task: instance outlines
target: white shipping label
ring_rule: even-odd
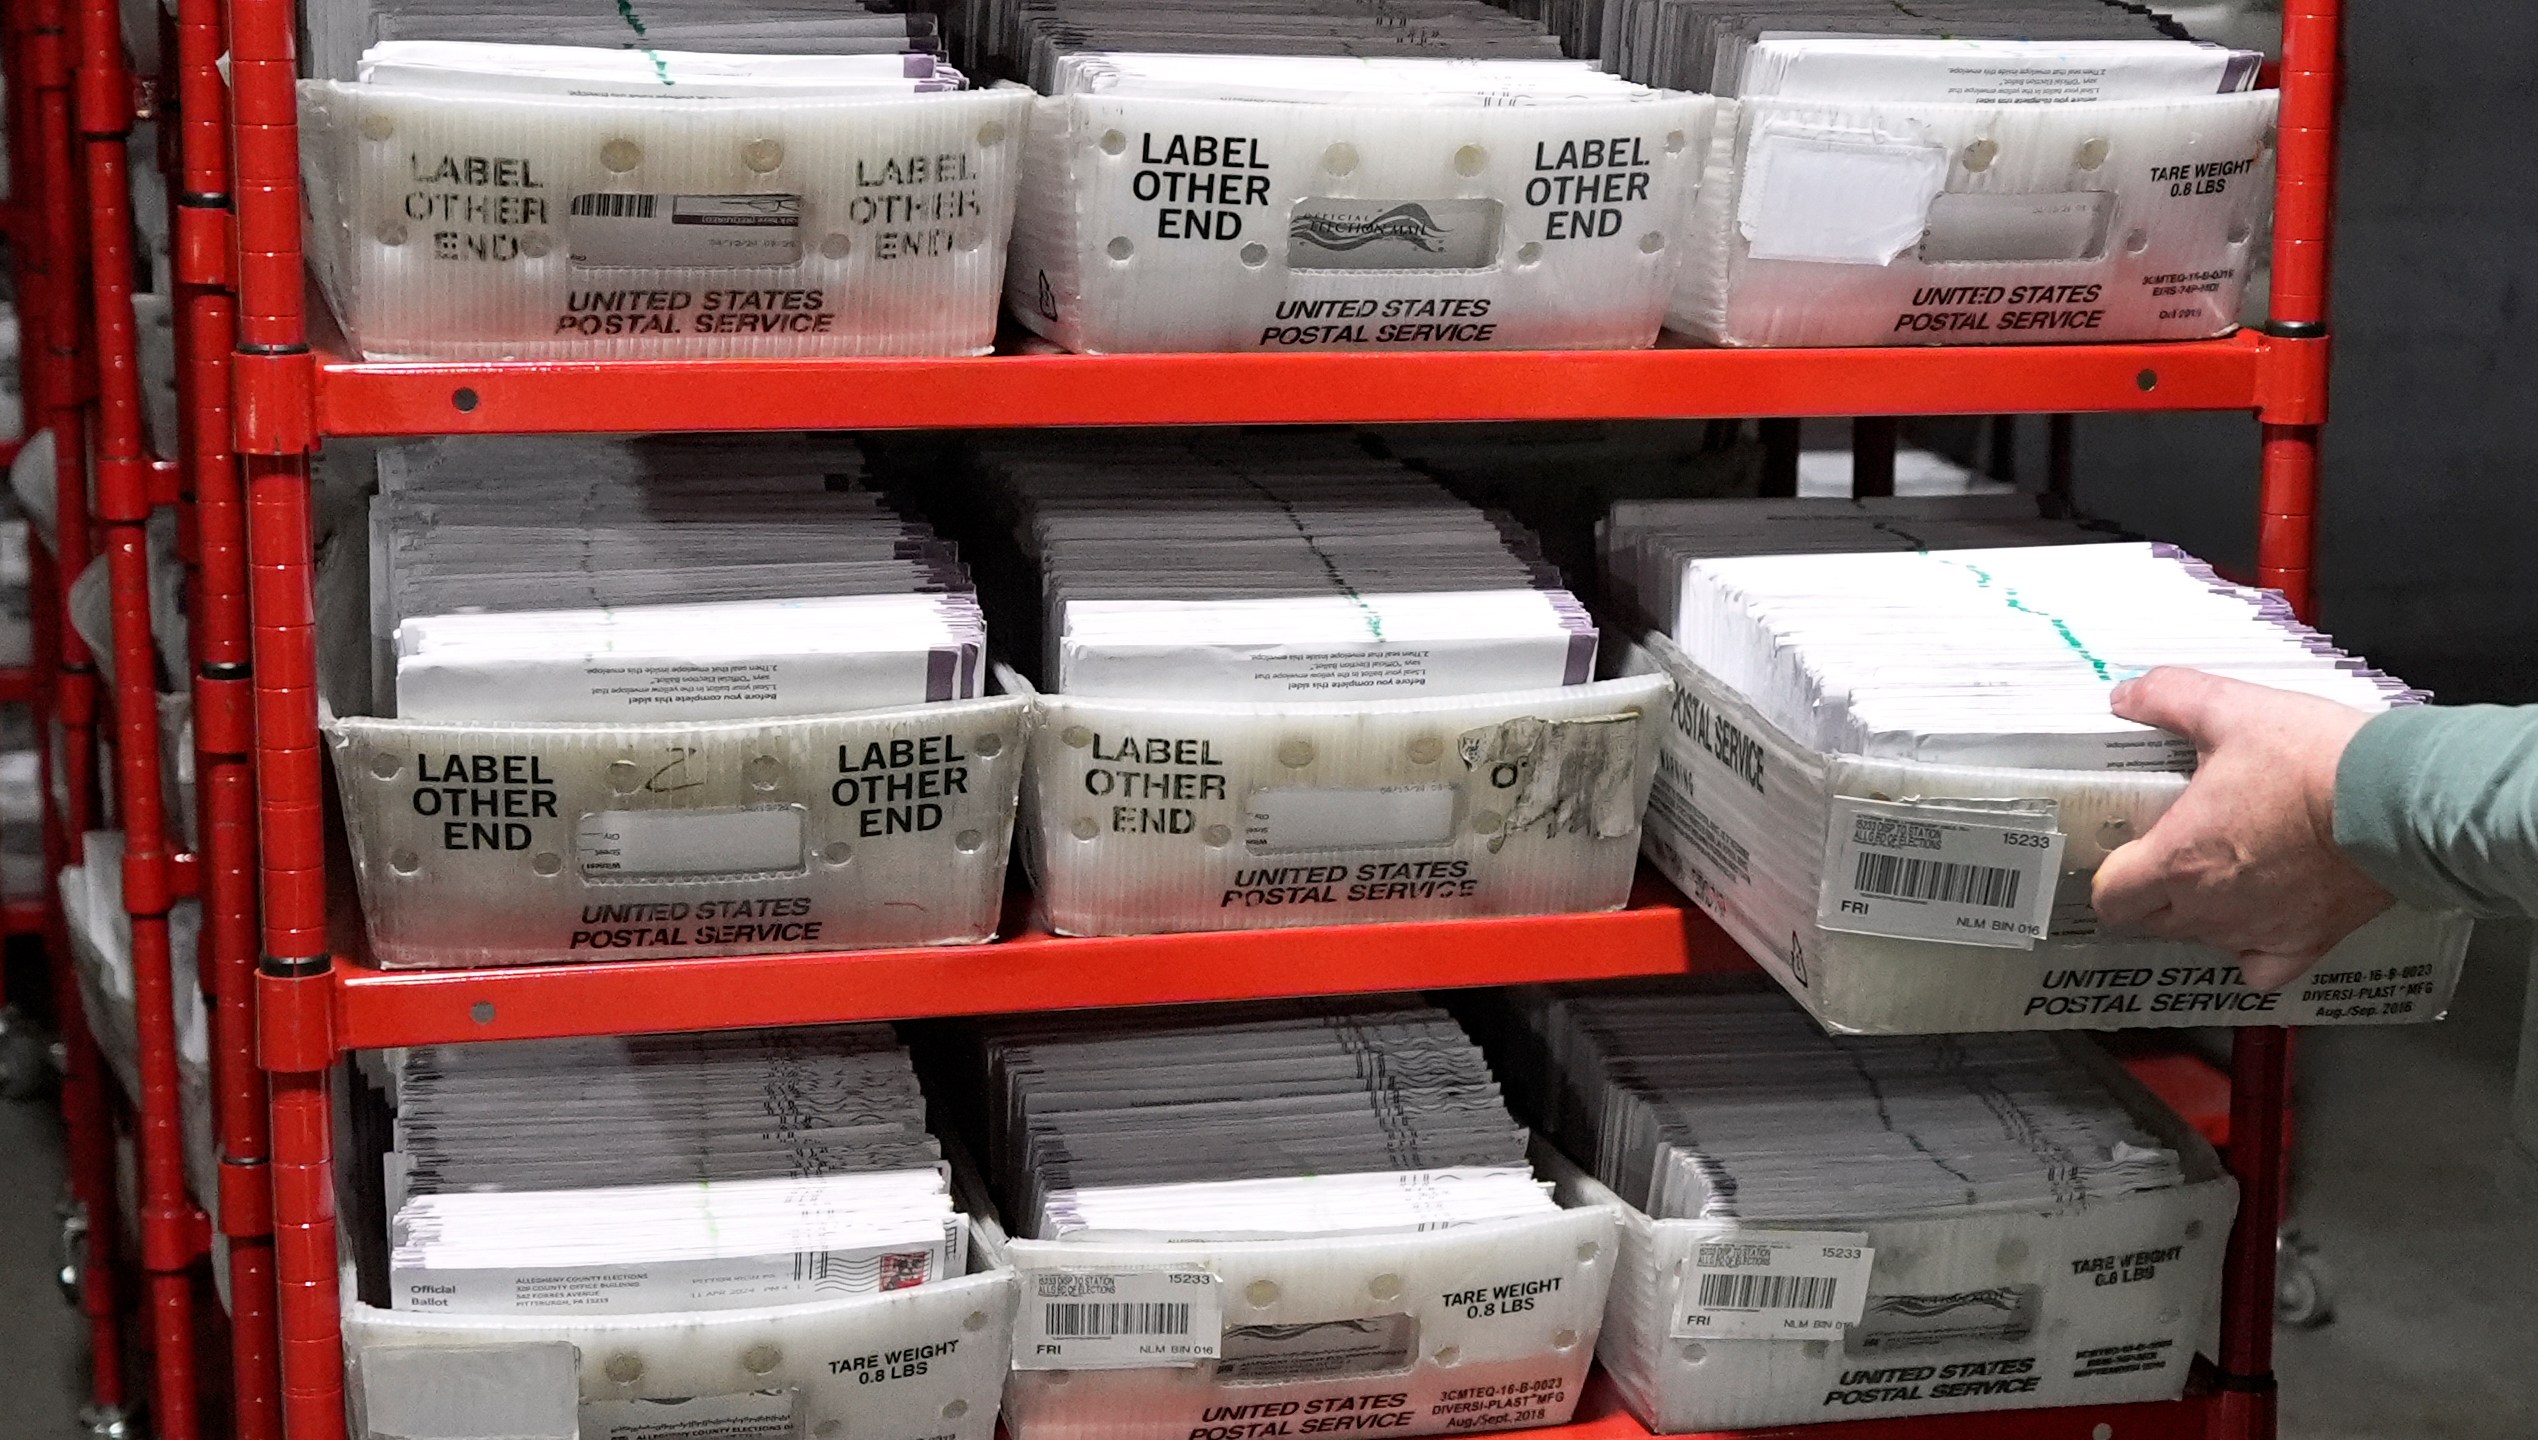
[[[1675,1338],[1778,1339],[1834,1335],[1861,1320],[1875,1252],[1862,1233],[1755,1230],[1722,1223],[1702,1230],[1685,1273],[1670,1330]]]
[[[804,869],[806,813],[800,805],[713,809],[591,812],[581,816],[576,833],[577,854],[583,875],[625,880],[694,878],[698,876],[793,873]]]
[[[1457,786],[1435,785],[1347,789],[1291,787],[1258,790],[1251,795],[1245,829],[1246,847],[1254,854],[1347,848],[1440,845],[1454,838]]]
[[[800,1433],[798,1392],[792,1389],[772,1390],[680,1398],[586,1401],[580,1408],[580,1440],[796,1440]]]
[[[1052,1370],[1186,1367],[1219,1357],[1222,1339],[1221,1283],[1216,1275],[1201,1265],[1141,1269],[1026,1269],[1026,1290],[1017,1323],[1012,1366],[1019,1370]]]
[[[683,195],[592,191],[570,197],[564,229],[573,265],[589,268],[771,267],[796,265],[801,259],[800,228],[802,197],[792,194]]]
[[[1875,132],[1774,125],[1752,136],[1735,217],[1752,259],[1885,266],[1923,240],[1931,204],[1945,189],[1950,161],[1938,146]]]
[[[2052,801],[2019,802],[2021,809],[1983,807],[1982,803],[1888,802],[1837,796],[1831,800],[1824,875],[1817,918],[1824,930],[2000,948],[2031,949],[2047,930],[2064,841]]]

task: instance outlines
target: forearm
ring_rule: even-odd
[[[2333,838],[2354,863],[2400,899],[2423,908],[2496,916],[2538,914],[2538,707],[2407,707],[2377,717],[2355,734],[2337,767]]]

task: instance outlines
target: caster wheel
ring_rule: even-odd
[[[140,1440],[140,1432],[131,1415],[120,1407],[92,1406],[82,1407],[78,1419],[86,1434],[94,1440]]]
[[[2295,1328],[2312,1329],[2325,1325],[2334,1318],[2334,1304],[2326,1273],[2317,1258],[2317,1247],[2294,1232],[2285,1232],[2277,1242],[2276,1310],[2278,1323]]]
[[[76,1309],[82,1305],[89,1221],[85,1209],[74,1205],[63,1212],[60,1231],[60,1262],[56,1277],[66,1303]]]

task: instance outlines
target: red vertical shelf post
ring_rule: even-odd
[[[67,0],[34,0],[27,7],[12,91],[25,90],[19,155],[29,163],[15,172],[21,225],[10,238],[24,253],[21,271],[34,281],[21,297],[21,346],[29,432],[49,430],[55,445],[55,514],[49,557],[36,576],[40,652],[46,662],[45,775],[49,865],[77,864],[94,818],[96,675],[86,644],[68,622],[67,588],[89,561],[84,406],[88,389],[79,294],[84,252],[80,176],[73,162],[71,82],[72,41]],[[53,994],[65,1051],[61,1095],[68,1144],[67,1166],[73,1203],[85,1226],[78,1299],[88,1325],[91,1359],[89,1401],[81,1418],[95,1433],[114,1433],[131,1413],[117,1270],[121,1260],[109,1080],[85,1019],[60,906],[50,905]]]
[[[232,437],[231,352],[236,342],[235,229],[230,193],[228,85],[218,69],[226,44],[221,0],[179,0],[173,57],[178,119],[171,213],[180,395],[180,462],[193,517],[192,691],[203,927],[199,962],[211,997],[213,1110],[218,1152],[218,1220],[228,1247],[233,1424],[235,1440],[279,1440],[281,1414],[266,1085],[255,1055],[256,829],[245,504]]]
[[[322,1035],[330,994],[322,806],[322,748],[316,722],[313,543],[308,461],[314,442],[314,368],[305,329],[297,141],[295,18],[292,0],[233,0],[228,7],[236,307],[232,421],[245,497],[261,931],[257,1012],[259,1051],[270,1092],[269,1176],[284,1433],[294,1440],[341,1440],[345,1429],[328,1081],[335,1054]]]
[[[2266,355],[2259,377],[2262,447],[2258,565],[2260,583],[2282,591],[2301,618],[2314,620],[2314,573],[2320,438],[2327,411],[2329,258],[2335,182],[2335,130],[2341,80],[2342,0],[2291,0],[2285,5],[2277,144],[2276,206]],[[2279,1028],[2241,1029],[2234,1037],[2231,1164],[2242,1185],[2242,1205],[2227,1260],[2221,1367],[2223,1394],[2214,1415],[2234,1440],[2273,1440],[2278,1425],[2273,1359],[2276,1239],[2285,1211],[2293,1032]]]
[[[153,1342],[152,1429],[161,1440],[192,1440],[200,1433],[192,1266],[199,1253],[203,1227],[186,1186],[180,1068],[168,913],[174,900],[163,787],[146,527],[153,508],[150,459],[146,450],[133,289],[135,263],[128,168],[134,92],[114,0],[80,0],[77,108],[86,176],[96,388],[93,466],[112,605],[113,691],[117,794],[125,844],[123,902],[130,919],[138,1052],[137,1134],[140,1249]]]

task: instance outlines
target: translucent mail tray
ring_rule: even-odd
[[[1426,1232],[1274,1241],[1167,1243],[1006,1241],[995,1247],[1019,1272],[1025,1308],[1046,1282],[1054,1295],[1120,1272],[1200,1269],[1218,1319],[1217,1358],[1153,1367],[1062,1370],[1030,1368],[1028,1316],[1018,1325],[1016,1366],[1005,1393],[1005,1422],[1014,1440],[1183,1440],[1193,1435],[1270,1433],[1260,1423],[1286,1421],[1279,1434],[1374,1433],[1410,1436],[1558,1425],[1571,1419],[1596,1343],[1621,1232],[1617,1209],[1591,1205],[1531,1219]]]
[[[1840,346],[2176,340],[2214,337],[2233,330],[2270,210],[2276,93],[2258,91],[2161,101],[1989,104],[1913,101],[1832,103],[1764,98],[1723,102],[1669,326],[1706,342],[1755,346]]]
[[[2181,1395],[2196,1353],[2215,1353],[2221,1272],[2239,1193],[2208,1143],[2093,1050],[2088,1061],[2153,1133],[2181,1156],[2186,1184],[2049,1211],[1968,1211],[1958,1215],[1894,1219],[1843,1216],[1838,1178],[1827,1189],[1828,1214],[1807,1231],[1856,1236],[1874,1256],[1858,1321],[1822,1338],[1707,1338],[1687,1333],[1687,1281],[1700,1251],[1738,1238],[1737,1222],[1652,1219],[1565,1161],[1545,1164],[1565,1203],[1615,1206],[1623,1217],[1620,1252],[1598,1354],[1628,1409],[1655,1432],[1676,1433],[1985,1410],[2174,1400]]]
[[[334,82],[303,82],[301,137],[311,210],[310,257],[349,339],[365,357],[482,360],[974,354],[991,346],[1030,99],[1020,89],[770,102],[436,92]]]
[[[355,1434],[411,1440],[474,1440],[491,1434],[526,1440],[704,1435],[852,1436],[862,1440],[991,1440],[1009,1353],[1016,1281],[1012,1271],[978,1262],[970,1275],[876,1295],[780,1307],[619,1317],[459,1316],[381,1309],[347,1301],[343,1329]]]
[[[1032,710],[1027,699],[1000,697],[763,722],[616,725],[498,724],[335,718],[328,727],[371,952],[384,967],[454,967],[567,960],[628,959],[980,942],[995,934]]]
[[[1686,252],[1693,195],[1709,136],[1712,100],[1660,92],[1635,100],[1488,108],[1071,95],[1035,101],[1028,166],[1006,289],[1009,308],[1026,326],[1073,351],[1096,352],[1638,348],[1653,343]]]
[[[2095,870],[2113,848],[2146,832],[2186,786],[2184,774],[1993,768],[1873,759],[1814,751],[1798,742],[1659,635],[1630,663],[1671,677],[1677,688],[1646,824],[1647,856],[1829,1029],[1862,1034],[2063,1028],[2387,1023],[2438,1019],[2457,984],[2470,928],[2467,917],[2395,907],[2356,931],[2300,980],[2278,993],[2249,988],[2232,957],[2199,945],[2102,933],[2088,899]],[[1843,867],[1835,819],[1863,802],[1909,820],[1913,807],[1932,806],[1944,819],[1983,810],[2018,816],[2025,833],[2061,836],[2058,862],[2039,880],[2053,892],[2042,934],[2022,944],[1961,943],[1859,931],[1838,904],[1855,867]]]
[[[1043,695],[1024,802],[1025,855],[1047,922],[1062,934],[1131,934],[1610,910],[1627,904],[1670,683],[1644,675],[1554,689],[1429,699],[1240,705]]]
[[[86,836],[87,864],[63,868],[59,877],[60,896],[85,1020],[100,1052],[133,1104],[141,1094],[140,1043],[130,921],[122,906],[122,839],[121,833],[99,831]],[[218,1214],[218,1148],[209,1054],[209,1021],[200,996],[198,962],[202,922],[199,901],[179,900],[167,915],[176,1032],[182,1150],[187,1187],[197,1201]]]

